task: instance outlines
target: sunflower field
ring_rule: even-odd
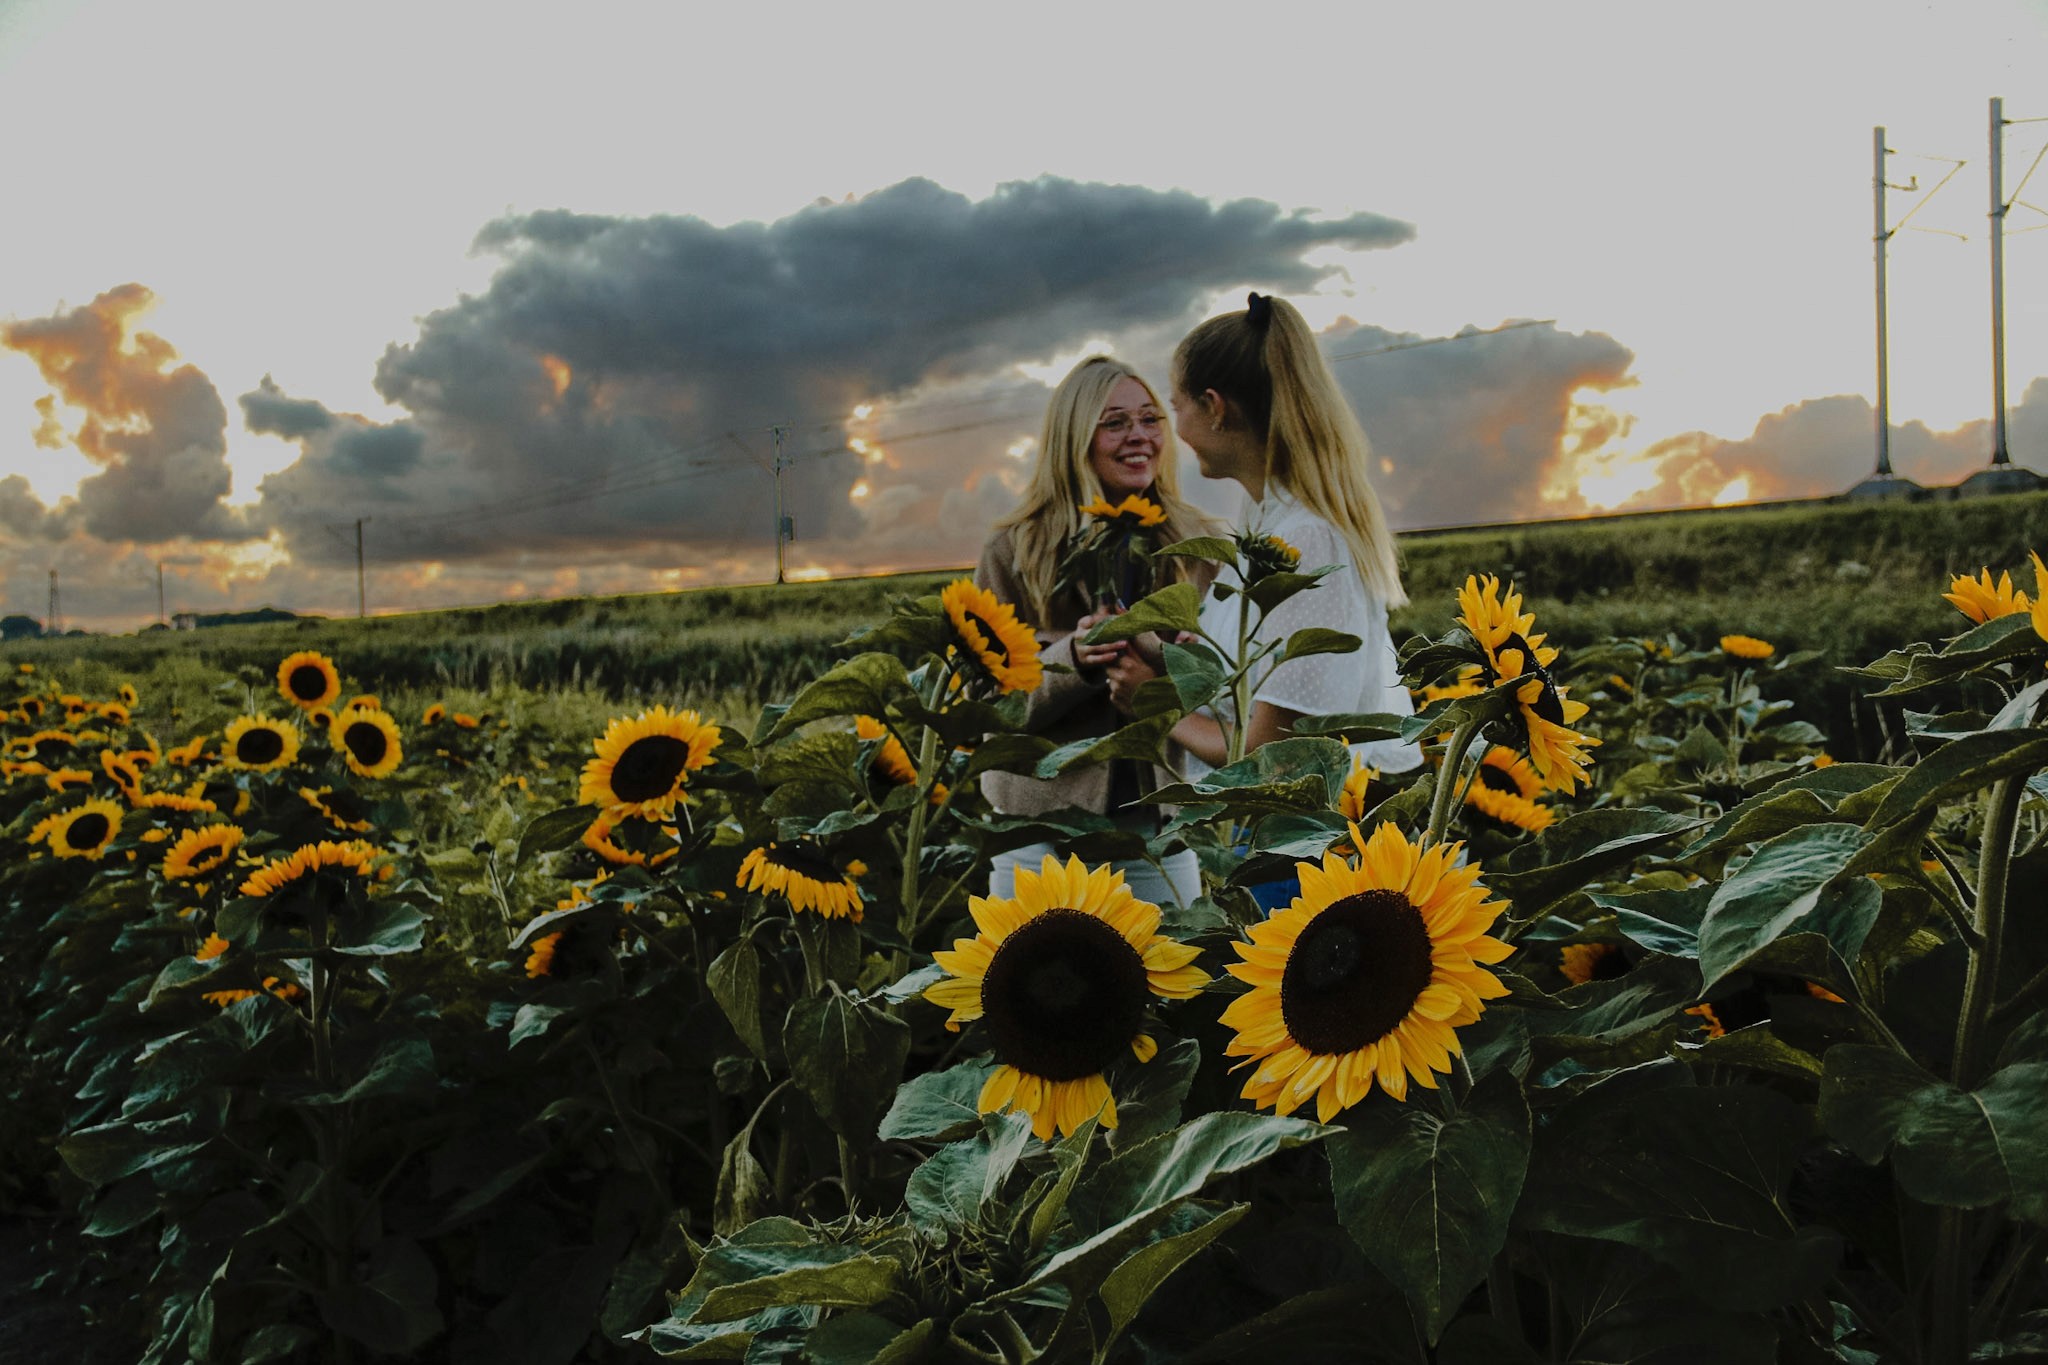
[[[1259,621],[1328,572],[1222,537],[1156,551],[1237,566],[1240,638],[1202,638],[1193,586],[1174,584],[1097,629],[1100,640],[1158,634],[1168,666],[1121,731],[1056,748],[1023,726],[1025,695],[1044,674],[1031,630],[967,580],[895,600],[808,678],[739,723],[663,697],[605,712],[540,692],[367,694],[345,657],[302,647],[150,697],[132,679],[84,690],[50,657],[9,661],[1,681],[0,1194],[48,1216],[38,1292],[90,1312],[89,1361],[268,1361],[1355,1362],[1957,1362],[2048,1354],[2048,573],[2038,561],[1923,584],[1948,628],[1841,674],[1889,709],[1882,732],[1838,745],[1791,700],[1840,663],[1748,634],[1571,638],[1498,575],[1471,572],[1401,652],[1415,714],[1323,716],[1201,778],[1155,791],[1156,833],[1081,812],[1002,817],[981,800],[978,777],[1154,757],[1182,714],[1247,692],[1254,669],[1359,643],[1327,630],[1265,640]],[[1188,848],[1200,858],[1206,894],[1188,906],[1145,903],[1110,865]],[[985,894],[991,857],[1039,841],[1058,849],[1003,898]],[[1351,743],[1410,744],[1420,763],[1400,774],[1356,766]],[[1291,900],[1267,914],[1249,888],[1292,877]]]

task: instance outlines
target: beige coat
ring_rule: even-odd
[[[1106,679],[1100,669],[1077,670],[1074,657],[1075,625],[1092,609],[1081,593],[1071,588],[1057,595],[1049,607],[1050,619],[1036,630],[1042,662],[1048,666],[1040,685],[1028,698],[1025,729],[1060,745],[1082,738],[1106,736],[1126,720],[1110,701]],[[985,772],[979,780],[994,810],[1006,815],[1035,815],[1073,806],[1102,815],[1108,811],[1110,765],[1094,764],[1045,780],[1008,772]],[[1027,618],[1026,594],[1014,568],[1015,552],[1010,528],[998,528],[984,547],[974,581]],[[1154,767],[1143,790],[1153,790],[1179,778],[1167,769]],[[1215,566],[1197,561],[1197,587],[1204,587]],[[1178,757],[1178,747],[1168,744],[1168,758]]]

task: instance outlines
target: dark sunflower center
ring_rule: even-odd
[[[1510,774],[1501,768],[1492,764],[1483,764],[1479,769],[1477,779],[1480,785],[1497,792],[1518,795],[1522,794],[1520,786]]]
[[[289,672],[287,685],[293,696],[301,701],[311,701],[324,696],[327,690],[327,677],[323,670],[311,665],[302,665]]]
[[[843,875],[819,848],[802,844],[782,844],[770,848],[767,855],[768,861],[815,882],[828,884],[843,881]]]
[[[382,729],[366,721],[359,721],[348,725],[343,736],[344,743],[358,763],[366,767],[373,767],[382,762],[388,753],[389,741]]]
[[[198,851],[189,861],[189,865],[195,874],[202,874],[212,871],[226,861],[230,855],[230,850],[227,846],[216,845]]]
[[[995,626],[975,612],[970,610],[964,612],[965,619],[980,631],[986,642],[984,648],[986,652],[996,657],[1001,664],[1008,664],[1010,660],[1009,652]]]
[[[330,790],[320,793],[316,802],[331,818],[346,823],[358,823],[366,817],[367,805],[350,793]]]
[[[236,754],[241,763],[262,764],[273,762],[282,754],[284,747],[284,737],[279,731],[265,727],[258,727],[245,732],[237,739]]]
[[[66,841],[74,848],[95,847],[107,837],[110,827],[106,816],[98,812],[89,812],[75,819],[67,829]]]
[[[1423,919],[1405,895],[1378,888],[1337,901],[1321,912],[1303,929],[1288,956],[1281,987],[1282,1016],[1289,1034],[1311,1054],[1343,1054],[1375,1041],[1392,1031],[1405,1017],[1432,978],[1431,942]]]
[[[1091,914],[1064,908],[1049,910],[1012,932],[997,950],[983,979],[982,1004],[996,1059],[1032,1075],[1059,1082],[1100,1074],[1128,1048],[1140,1027],[1148,992],[1144,960],[1114,928]]]
[[[1589,980],[1601,981],[1619,978],[1627,974],[1628,964],[1622,952],[1612,945],[1603,945],[1604,950],[1594,958]]]
[[[684,741],[669,735],[651,735],[633,741],[620,756],[612,770],[613,793],[623,801],[645,801],[665,796],[672,792],[685,768],[690,746]]]
[[[72,745],[69,739],[48,739],[37,742],[34,747],[37,760],[46,763],[60,758]]]

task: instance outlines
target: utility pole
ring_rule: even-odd
[[[53,568],[48,571],[49,584],[47,607],[44,634],[53,636],[61,633],[59,608],[60,604],[58,577],[58,569]]]
[[[355,520],[356,552],[358,575],[359,605],[359,618],[366,617],[366,600],[363,541],[363,526],[370,518],[359,517]]]
[[[165,606],[164,563],[161,559],[156,562],[157,593],[159,600],[159,625],[167,625],[167,616]]]
[[[785,468],[783,441],[788,428],[779,423],[772,428],[775,451],[772,465],[775,493],[774,506],[775,528],[776,584],[785,583],[785,565],[784,548],[790,528],[788,519],[784,513],[782,475]]]
[[[1990,237],[1992,309],[1992,352],[1994,407],[1992,467],[2010,465],[2007,431],[2007,412],[2005,384],[2003,252],[2003,229],[2008,206],[2003,197],[2002,160],[2003,121],[2001,97],[1992,97],[1989,103],[1989,135]]]
[[[1887,277],[1887,251],[1890,234],[1886,225],[1886,164],[1885,127],[1874,127],[1874,216],[1877,379],[1876,384],[1876,427],[1877,459],[1875,477],[1882,480],[1894,477],[1889,452]]]

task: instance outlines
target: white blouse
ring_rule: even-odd
[[[1236,592],[1225,598],[1206,595],[1200,609],[1201,630],[1229,650],[1236,648],[1241,609],[1255,617],[1254,643],[1283,642],[1295,631],[1316,626],[1355,635],[1363,642],[1356,652],[1313,655],[1276,664],[1270,659],[1253,671],[1252,699],[1306,715],[1370,712],[1412,714],[1412,700],[1400,676],[1383,601],[1368,591],[1356,570],[1348,541],[1335,527],[1273,484],[1262,501],[1251,502],[1246,521],[1252,532],[1274,535],[1300,551],[1299,570],[1306,573],[1329,564],[1338,567],[1311,586],[1282,602],[1263,618]],[[1408,771],[1421,763],[1419,747],[1396,739],[1352,744],[1353,757],[1384,772]],[[1232,701],[1226,693],[1209,709],[1227,724],[1231,721]],[[1198,780],[1213,770],[1194,755],[1188,755],[1189,779]],[[1218,580],[1242,589],[1242,577],[1235,565],[1223,567]]]

